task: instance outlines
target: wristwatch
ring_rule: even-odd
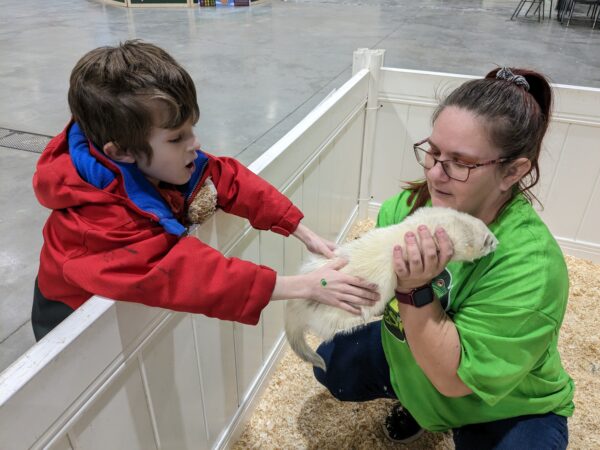
[[[413,289],[407,293],[403,293],[396,290],[395,295],[399,303],[411,305],[417,307],[421,307],[426,305],[430,303],[434,300],[434,294],[430,284],[429,284]]]

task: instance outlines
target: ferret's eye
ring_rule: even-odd
[[[487,248],[495,249],[495,242],[494,238],[490,235],[487,235],[484,242],[484,247]]]

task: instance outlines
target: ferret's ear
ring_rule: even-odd
[[[103,146],[103,152],[110,158],[115,161],[119,162],[128,163],[132,163],[136,162],[135,158],[128,152],[120,149],[116,143],[111,141],[107,143]]]
[[[529,159],[522,157],[510,162],[505,168],[500,185],[501,190],[504,192],[510,190],[514,184],[518,183],[531,169],[531,162]]]

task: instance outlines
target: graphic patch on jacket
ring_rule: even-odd
[[[383,323],[387,330],[397,339],[402,342],[406,342],[406,338],[402,321],[399,314],[397,298],[393,298],[386,306],[383,316]],[[450,272],[446,268],[445,270],[432,280],[431,285],[433,291],[435,295],[439,300],[444,310],[447,311],[451,303],[450,298],[452,283],[452,277]]]

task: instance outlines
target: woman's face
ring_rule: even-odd
[[[494,164],[471,169],[468,179],[464,182],[448,178],[439,163],[430,169],[425,169],[425,175],[433,206],[449,207],[472,215],[488,223],[492,222],[500,208],[508,198],[508,188],[503,181],[499,167]],[[429,140],[433,154],[439,160],[453,160],[469,164],[485,162],[501,158],[500,151],[489,142],[486,132],[480,121],[473,113],[461,108],[451,106],[445,108],[439,115],[433,126],[433,130]]]

